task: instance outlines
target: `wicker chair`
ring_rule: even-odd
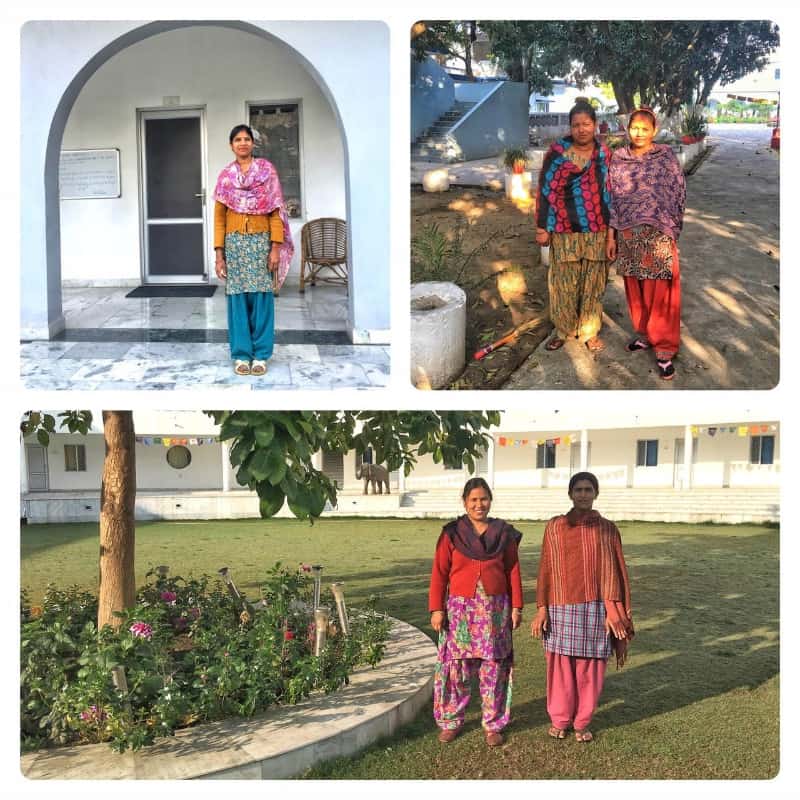
[[[300,292],[304,292],[306,282],[315,285],[316,280],[348,286],[347,259],[347,229],[345,220],[334,218],[319,218],[308,222],[301,228],[301,263]],[[321,275],[321,270],[330,270],[330,275]]]

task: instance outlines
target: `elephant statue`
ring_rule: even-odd
[[[389,474],[387,469],[380,465],[375,465],[367,463],[363,463],[356,469],[356,478],[364,481],[364,486],[363,495],[369,494],[368,488],[370,483],[372,484],[372,493],[383,494],[383,485],[385,484],[387,494],[390,494],[389,483]]]

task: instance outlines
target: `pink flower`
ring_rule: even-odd
[[[311,568],[312,569],[310,564],[300,563],[299,567],[300,571],[308,573],[309,572],[311,572]]]
[[[177,599],[177,594],[171,591],[165,590],[160,593],[161,600],[170,604],[173,605]]]
[[[292,631],[288,630],[284,632],[284,640],[289,641],[289,640],[293,640],[295,637],[295,635]]]
[[[92,705],[86,710],[80,713],[80,719],[85,722],[101,722],[107,718],[107,714],[100,708],[99,710],[96,705]]]
[[[152,636],[152,628],[149,624],[142,622],[134,622],[129,629],[129,630],[132,635],[136,637],[147,639],[149,640]]]

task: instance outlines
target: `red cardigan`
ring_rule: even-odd
[[[445,611],[447,594],[464,597],[474,597],[479,578],[486,593],[490,595],[510,594],[512,608],[523,609],[522,586],[517,544],[513,541],[495,558],[485,561],[474,560],[456,550],[447,534],[443,532],[438,540],[434,557],[429,592],[429,611]]]

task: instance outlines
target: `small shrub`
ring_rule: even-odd
[[[235,601],[220,582],[207,577],[187,580],[148,573],[148,583],[138,592],[136,605],[120,615],[119,628],[96,631],[97,599],[77,586],[63,591],[49,585],[41,606],[32,606],[23,590],[21,604],[21,736],[23,750],[73,743],[108,742],[114,750],[137,749],[182,727],[231,716],[249,716],[277,704],[298,702],[314,690],[333,691],[343,685],[356,665],[376,665],[383,655],[390,622],[374,610],[374,604],[351,613],[351,634],[346,638],[332,626],[327,646],[319,658],[313,655],[313,619],[310,608],[311,577],[286,571],[278,564],[269,572],[260,590],[266,606],[253,615]],[[116,686],[111,674],[121,666],[127,686]]]

